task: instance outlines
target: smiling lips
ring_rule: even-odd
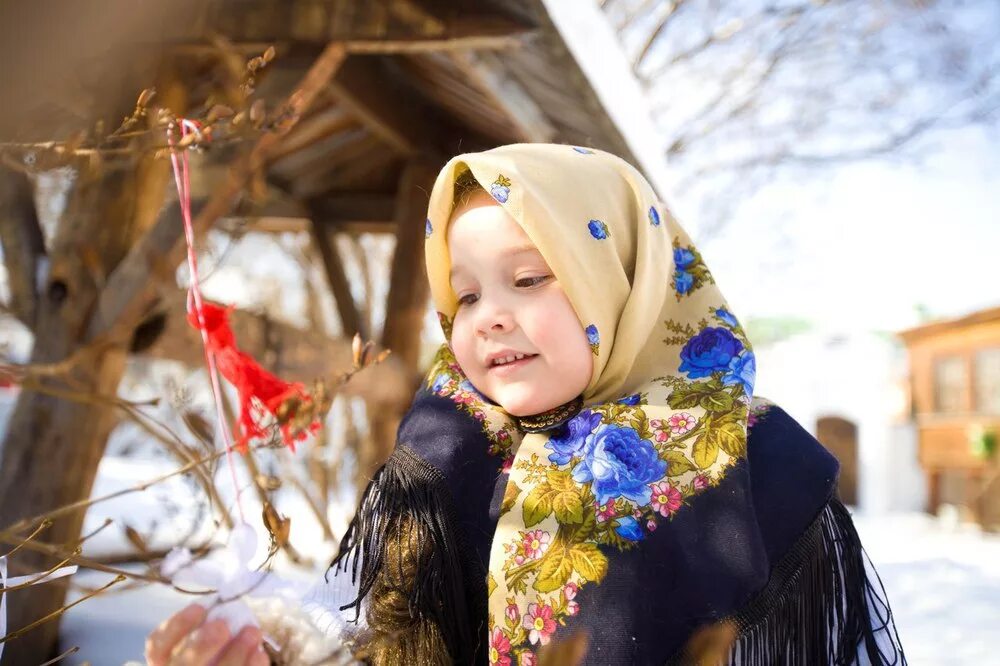
[[[488,371],[502,375],[507,374],[527,364],[538,355],[534,354],[527,354],[516,353],[493,359],[488,366]]]

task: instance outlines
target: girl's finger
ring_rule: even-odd
[[[230,634],[228,627],[223,620],[214,620],[204,624],[186,639],[182,645],[177,648],[169,662],[170,666],[204,666],[213,663],[225,645],[229,642]]]
[[[255,653],[261,645],[262,637],[260,630],[252,626],[245,626],[226,647],[225,651],[216,666],[247,666]]]
[[[164,666],[168,663],[172,651],[178,643],[204,621],[206,614],[206,610],[198,604],[191,604],[166,620],[147,637],[145,645],[145,656],[149,666]]]
[[[263,647],[260,647],[251,657],[248,666],[270,666],[271,662],[269,657]]]

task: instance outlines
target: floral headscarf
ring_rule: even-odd
[[[450,285],[447,231],[456,179],[467,169],[520,226],[542,254],[567,295],[589,339],[595,359],[592,377],[582,396],[584,409],[559,428],[521,435],[512,418],[499,407],[483,399],[468,382],[445,344],[425,382],[432,391],[449,398],[482,423],[492,452],[505,459],[510,472],[489,559],[489,638],[492,657],[519,656],[523,663],[571,617],[585,611],[585,589],[602,583],[616,554],[640,548],[650,534],[682,513],[695,496],[719,484],[730,468],[746,455],[747,431],[756,366],[751,346],[693,243],[641,173],[620,158],[598,150],[551,144],[515,144],[452,158],[440,172],[431,194],[426,224],[426,262],[433,300],[447,339],[458,301]]]

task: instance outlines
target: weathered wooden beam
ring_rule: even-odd
[[[348,192],[327,195],[302,203],[280,198],[270,201],[259,207],[254,207],[241,214],[234,214],[222,217],[217,224],[220,230],[230,233],[253,231],[265,233],[310,232],[310,219],[315,219],[318,224],[329,229],[344,232],[394,233],[396,226],[394,215],[395,201],[393,196],[366,192]],[[195,200],[194,204],[197,208],[202,203]]]
[[[271,216],[225,217],[220,219],[217,226],[221,231],[232,234],[252,232],[271,234],[294,233],[309,232],[309,218],[304,215],[291,217]]]
[[[345,337],[349,338],[358,332],[364,340],[368,340],[370,336],[368,324],[360,314],[351,292],[349,283],[343,263],[332,238],[332,229],[318,222],[314,218],[309,227],[313,243],[320,255],[329,286],[333,295]]]
[[[490,101],[508,117],[520,134],[520,139],[527,142],[551,142],[556,135],[556,130],[545,113],[532,97],[526,92],[522,85],[510,75],[501,61],[495,54],[466,51],[454,51],[448,55]]]
[[[436,125],[427,121],[426,103],[420,98],[400,86],[392,85],[393,77],[378,58],[355,56],[346,60],[334,80],[329,84],[328,89],[333,96],[375,134],[396,151],[405,156],[415,155],[435,145]]]
[[[348,129],[357,123],[356,119],[344,109],[335,104],[300,120],[294,129],[285,136],[280,144],[272,154],[272,160],[275,164],[284,156],[314,144],[319,140]]]
[[[500,51],[519,47],[527,33],[521,33],[510,35],[473,35],[462,37],[397,40],[349,40],[344,43],[350,53],[363,54],[380,54],[385,55],[411,53],[443,52],[459,50]]]
[[[297,196],[304,199],[316,197],[336,188],[337,176],[351,171],[355,164],[360,164],[370,153],[391,152],[378,137],[365,127],[351,132],[349,137],[334,150],[308,164],[304,171],[296,175],[289,185],[289,189]]]
[[[347,222],[363,222],[381,224],[394,224],[396,202],[393,195],[362,193],[337,193],[308,201],[309,208],[314,218],[320,222],[329,225],[335,225]]]
[[[423,163],[413,162],[406,166],[401,177],[396,207],[397,239],[393,257],[382,341],[406,366],[416,372],[419,352],[420,333],[429,293],[423,258],[426,206],[436,172]]]
[[[350,148],[369,135],[369,130],[363,126],[356,126],[344,131],[328,136],[285,156],[271,164],[268,169],[272,179],[287,183],[287,190],[297,196],[303,196],[298,183],[298,176],[308,173],[310,169],[323,169],[326,161],[334,157],[339,153]]]
[[[504,48],[535,26],[505,13],[493,11],[470,12],[445,5],[407,0],[323,0],[258,0],[241,2],[237,9],[226,3],[219,3],[205,22],[209,29],[224,35],[233,42],[257,45],[268,41],[281,44],[342,42],[350,50],[385,53],[414,48]],[[187,39],[174,46],[188,51],[199,44],[195,39]]]
[[[411,391],[419,380],[418,365],[422,325],[429,293],[423,258],[424,222],[428,197],[436,172],[424,163],[411,162],[404,168],[397,195],[396,216],[397,223],[396,246],[393,256],[382,341],[383,345],[391,350],[410,381]],[[403,410],[370,411],[370,424],[373,446],[361,452],[359,464],[363,473],[371,474],[391,453]]]

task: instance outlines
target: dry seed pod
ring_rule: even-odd
[[[211,108],[206,116],[206,123],[210,124],[222,118],[225,118],[233,116],[235,112],[228,106],[221,104],[217,104],[211,107]]]
[[[183,421],[188,430],[204,443],[212,443],[214,439],[214,432],[212,427],[206,419],[196,412],[189,410],[182,412],[181,416]]]
[[[148,547],[144,538],[132,527],[126,524],[124,529],[126,537],[129,541],[140,553],[148,553]]]
[[[273,544],[279,547],[283,547],[288,544],[290,532],[290,518],[281,516],[270,502],[265,502],[263,509],[263,521],[271,537]]]
[[[266,116],[266,102],[262,99],[256,99],[250,107],[249,116],[254,127],[259,128]]]
[[[136,109],[144,109],[155,96],[156,92],[155,88],[147,88],[141,92],[136,103]]]
[[[361,367],[362,343],[360,333],[355,333],[352,340],[352,358],[355,367]]]
[[[280,478],[272,475],[259,474],[254,478],[257,485],[264,490],[269,492],[277,490],[282,486],[282,482]]]
[[[275,55],[275,47],[272,45],[270,45],[261,56],[265,63],[269,63],[274,59]]]
[[[361,358],[361,367],[367,367],[370,362],[374,345],[373,341],[370,340],[365,343],[362,353]]]
[[[67,154],[72,154],[83,144],[87,137],[87,130],[81,130],[73,135],[63,143],[63,152]]]

